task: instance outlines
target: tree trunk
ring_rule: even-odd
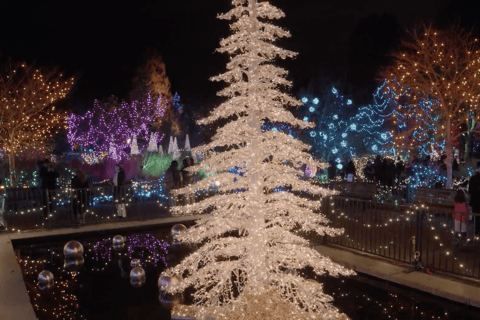
[[[451,132],[451,121],[449,117],[447,117],[447,123],[445,144],[445,148],[447,157],[446,161],[447,173],[447,178],[446,187],[447,189],[451,189],[453,185],[453,173],[452,169],[453,157],[453,144]]]
[[[15,181],[16,181],[15,166],[15,155],[13,152],[9,152],[8,156],[9,164],[9,170],[10,178],[11,180],[10,185],[13,186]]]

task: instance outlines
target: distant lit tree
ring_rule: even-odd
[[[55,104],[66,96],[75,84],[74,78],[66,78],[55,68],[38,68],[33,65],[28,65],[24,63],[19,63],[9,60],[1,67],[0,74],[0,147],[8,154],[10,171],[15,170],[15,155],[30,148],[39,149],[45,149],[52,141],[53,134],[57,133],[60,128],[64,127],[64,113],[56,111]]]
[[[177,127],[175,113],[172,108],[173,96],[171,92],[171,85],[168,77],[166,73],[166,67],[161,55],[157,53],[155,49],[149,49],[146,54],[147,58],[145,63],[136,69],[135,75],[132,80],[133,88],[129,95],[130,101],[136,101],[143,102],[149,97],[155,102],[160,96],[165,107],[165,117],[157,120],[161,121],[156,124],[158,128],[165,123],[163,122],[168,120],[173,122],[173,126]]]
[[[411,32],[411,39],[404,41],[400,50],[393,54],[394,60],[393,64],[382,72],[382,77],[387,79],[387,89],[392,91],[396,99],[401,101],[397,110],[408,118],[413,120],[408,126],[406,132],[402,135],[397,137],[397,145],[408,148],[412,147],[410,136],[417,133],[420,126],[430,121],[427,117],[432,116],[436,123],[432,128],[435,132],[425,132],[425,134],[433,135],[438,139],[444,139],[447,158],[447,188],[452,187],[452,176],[453,146],[457,143],[460,136],[467,132],[473,121],[478,121],[480,114],[478,108],[480,96],[480,53],[478,40],[473,38],[471,34],[455,27],[442,31],[436,30],[428,26],[424,26]],[[478,127],[472,130],[478,132]]]
[[[67,139],[72,147],[79,146],[86,148],[92,147],[95,151],[108,152],[118,160],[128,155],[124,150],[131,146],[131,139],[138,138],[148,141],[150,131],[149,126],[164,116],[165,105],[160,97],[155,101],[148,97],[144,102],[134,101],[130,103],[124,101],[120,103],[116,104],[112,102],[105,104],[95,101],[93,109],[89,110],[83,115],[70,114],[67,119],[68,129]]]

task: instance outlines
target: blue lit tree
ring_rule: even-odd
[[[353,156],[354,151],[348,140],[348,112],[347,108],[351,108],[352,100],[348,99],[341,95],[335,87],[324,90],[323,94],[319,97],[302,97],[302,102],[305,104],[301,111],[301,118],[305,121],[315,122],[315,128],[302,131],[300,137],[305,141],[312,145],[311,153],[316,157],[327,161],[331,159],[338,159],[339,162],[342,157],[348,157]]]
[[[384,154],[392,151],[391,147],[392,135],[388,130],[383,112],[387,103],[380,94],[382,86],[374,95],[374,102],[370,105],[357,108],[353,105],[353,101],[341,95],[335,87],[324,91],[322,99],[303,97],[304,108],[302,116],[305,121],[311,121],[316,123],[316,128],[303,132],[302,138],[313,146],[312,153],[326,161],[334,158],[338,163],[346,158],[368,154]]]

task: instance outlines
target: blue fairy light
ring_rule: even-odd
[[[338,91],[337,90],[335,87],[332,87],[332,92],[333,94],[337,94]]]
[[[310,130],[310,135],[311,137],[315,137],[316,136],[316,132],[312,130],[311,132]]]
[[[351,99],[348,99],[346,102],[347,105],[351,105],[353,103]]]
[[[335,146],[333,150],[332,148],[332,153],[335,154],[339,151],[338,150]]]
[[[312,102],[316,105],[319,103],[319,99],[318,98],[314,98]]]
[[[337,167],[340,171],[343,167],[343,165],[341,164],[337,164]]]
[[[377,152],[378,150],[378,148],[376,144],[372,146],[372,151]]]
[[[357,126],[355,125],[357,124],[352,124],[351,123],[350,128],[352,131],[356,131]]]
[[[333,119],[336,120],[338,119],[338,115],[334,114],[336,115],[333,115]]]
[[[342,141],[341,144],[342,147],[346,147],[347,145],[346,141]]]
[[[346,138],[347,137],[347,133],[342,133],[342,138]]]
[[[309,110],[311,113],[315,112],[315,108],[313,107],[309,107]]]
[[[303,96],[302,101],[303,103],[307,103],[308,102],[308,98],[304,97]]]
[[[303,120],[304,122],[308,122],[309,121],[308,117],[304,117]]]

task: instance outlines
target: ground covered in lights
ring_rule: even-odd
[[[164,268],[178,263],[183,257],[194,249],[171,244],[170,227],[166,228],[138,233],[121,233],[126,239],[126,246],[120,250],[114,250],[111,239],[116,234],[109,234],[72,239],[68,237],[49,242],[31,244],[25,243],[15,244],[18,260],[21,266],[28,291],[37,316],[38,320],[67,319],[105,320],[110,319],[127,320],[171,319],[170,311],[161,306],[157,284],[158,276]],[[367,319],[377,320],[388,319],[480,319],[480,310],[453,303],[414,291],[392,285],[364,276],[360,275],[352,278],[336,278],[324,277],[315,279],[325,284],[324,291],[335,298],[334,305],[351,318],[360,320]],[[63,255],[63,246],[70,240],[77,240],[84,245],[84,264],[76,268],[68,264]],[[139,259],[147,274],[145,284],[139,288],[132,287],[129,277],[132,259]],[[55,275],[55,285],[49,290],[40,290],[37,281],[37,276],[43,270],[49,270]],[[309,277],[308,271],[304,276]]]

